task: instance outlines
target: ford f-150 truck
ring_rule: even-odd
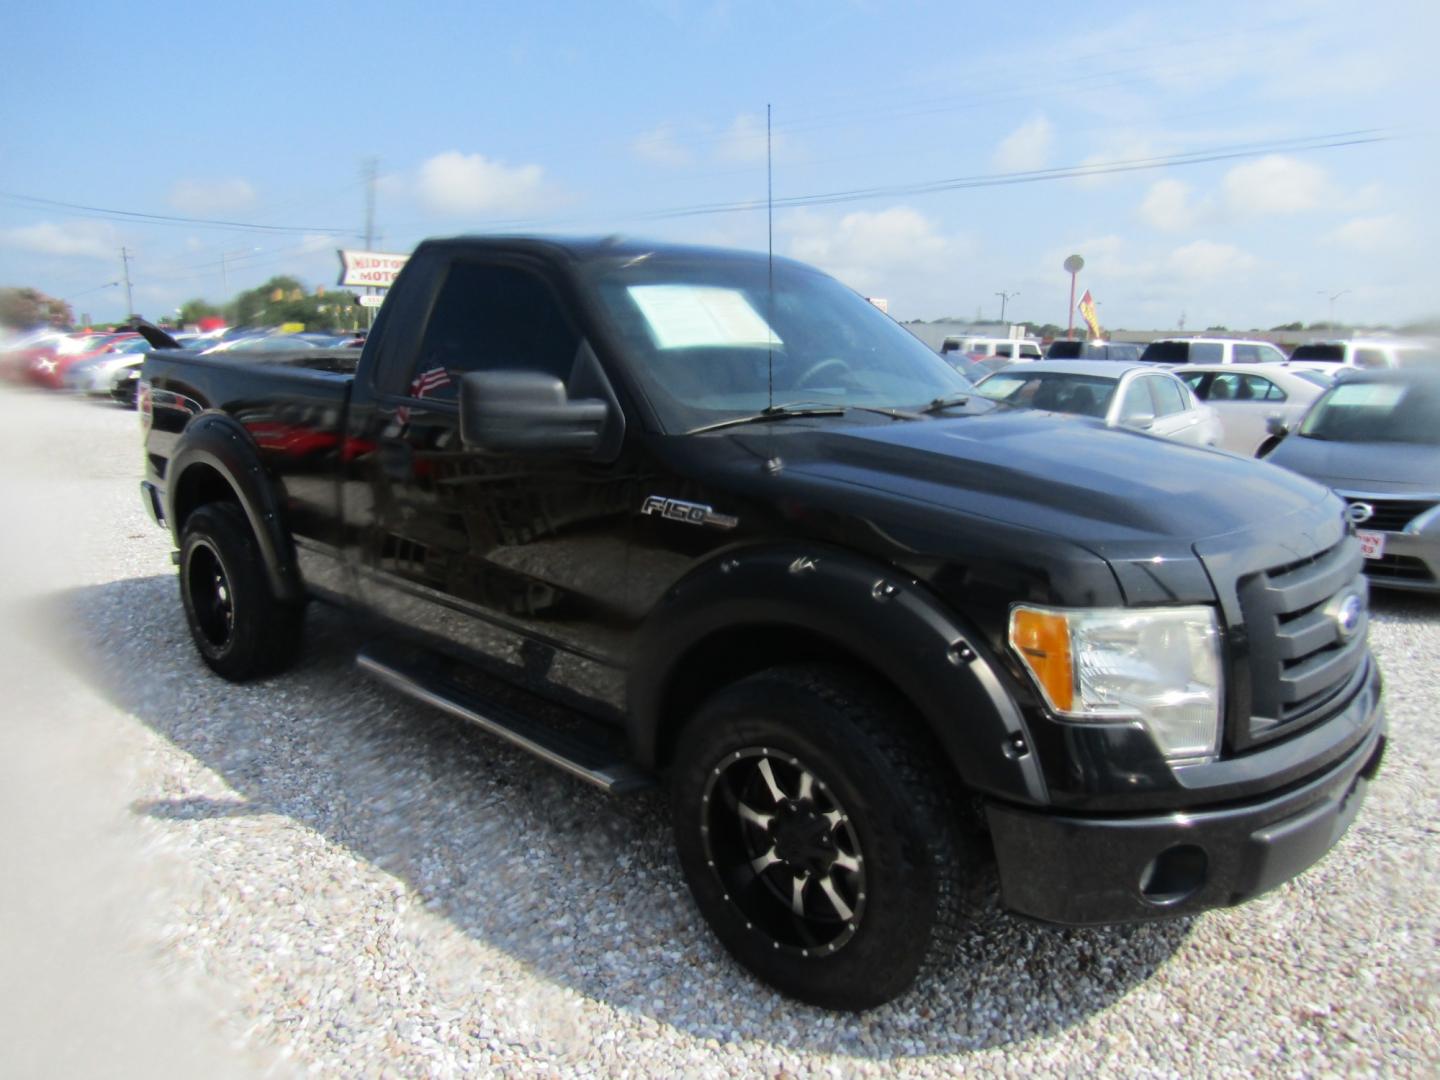
[[[901,993],[961,925],[967,885],[993,860],[1005,906],[1029,917],[1070,925],[1145,920],[1238,903],[1297,875],[1331,848],[1354,817],[1385,749],[1380,676],[1367,646],[1367,593],[1359,547],[1333,493],[1270,465],[982,398],[947,363],[859,295],[801,263],[731,252],[607,240],[464,238],[422,243],[393,286],[363,349],[246,358],[157,349],[145,362],[139,405],[146,430],[144,502],[174,536],[184,614],[203,661],[232,681],[278,671],[296,655],[307,600],[335,601],[370,616],[376,631],[357,660],[361,669],[614,793],[668,782],[679,861],[696,902],[723,945],[756,975],[788,994],[829,1007],[866,1009]]]

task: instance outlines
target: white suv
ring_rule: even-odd
[[[943,340],[940,352],[942,356],[948,353],[958,351],[975,358],[997,357],[1010,359],[1017,362],[1037,361],[1042,358],[1040,343],[1033,340],[990,337],[948,337]]]
[[[1141,362],[1170,365],[1252,363],[1285,363],[1288,358],[1280,348],[1268,342],[1255,340],[1195,337],[1154,340],[1147,346],[1141,356]]]
[[[1418,356],[1426,347],[1419,343],[1384,339],[1380,340],[1338,340],[1307,343],[1297,347],[1291,355],[1292,366],[1332,373],[1342,366],[1369,369],[1402,367],[1407,353]]]

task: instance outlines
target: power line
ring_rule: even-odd
[[[1295,153],[1388,141],[1394,137],[1379,128],[1238,145],[1150,157],[996,174],[982,174],[929,181],[820,193],[775,199],[777,205],[794,208],[832,204],[878,198],[937,193],[945,191],[1002,186],[1160,169],[1257,156],[1285,151]],[[637,215],[651,220],[750,211],[762,208],[756,199],[676,208]]]
[[[185,226],[205,226],[254,231],[288,233],[301,232],[343,234],[353,230],[326,226],[285,226],[160,214],[84,205],[11,192],[0,192],[0,197],[15,202],[70,210],[86,215],[140,221],[150,224]]]

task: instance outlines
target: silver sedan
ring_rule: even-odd
[[[1169,371],[1149,365],[1127,364],[1111,361],[1041,361],[1008,367],[980,381],[976,389],[983,395],[1013,405],[1095,417],[1114,427],[1130,428],[1196,446],[1215,446],[1221,441],[1221,424],[1212,409],[1196,400],[1187,386]]]
[[[1223,430],[1219,445],[1224,449],[1247,456],[1265,457],[1280,440],[1268,430],[1274,417],[1284,427],[1294,427],[1312,404],[1332,382],[1331,374],[1267,363],[1260,364],[1198,365],[1170,369],[1189,387],[1196,397],[1208,404],[1219,417]]]

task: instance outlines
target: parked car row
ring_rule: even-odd
[[[940,354],[963,371],[963,359],[981,361],[999,357],[1014,362],[1045,360],[1100,360],[1175,366],[1207,364],[1281,364],[1332,373],[1342,368],[1392,369],[1418,362],[1433,351],[1423,343],[1395,339],[1318,341],[1297,346],[1290,355],[1273,343],[1260,340],[1196,336],[1159,339],[1144,345],[1130,342],[1058,338],[1047,345],[1033,339],[1011,339],[987,337],[945,337]]]
[[[24,336],[0,352],[0,376],[9,381],[115,399],[133,407],[139,372],[150,347],[142,336],[133,332],[64,332],[47,330]],[[246,352],[277,352],[357,346],[363,342],[363,335],[314,332],[284,333],[272,328],[233,328],[214,334],[176,334],[181,345],[205,353]]]
[[[1009,405],[1091,417],[1117,428],[1127,428],[1185,443],[1259,457],[1327,485],[1347,501],[1371,582],[1393,588],[1440,592],[1440,362],[1423,363],[1420,351],[1407,356],[1416,362],[1396,368],[1317,370],[1292,365],[1220,363],[1165,369],[1154,365],[1082,360],[1016,363],[978,381],[978,393]]]

